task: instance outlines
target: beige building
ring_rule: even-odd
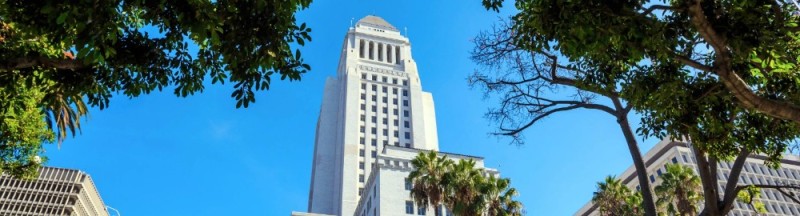
[[[39,170],[39,177],[34,180],[25,180],[14,178],[4,174],[0,178],[0,216],[13,215],[36,216],[52,215],[67,216],[108,216],[109,214],[90,176],[82,171],[62,168],[44,167]]]
[[[746,161],[739,177],[738,185],[761,184],[789,184],[800,185],[800,157],[793,155],[784,155],[780,169],[772,169],[764,165],[765,156],[757,155],[752,155]],[[696,161],[687,143],[667,140],[662,140],[644,155],[645,164],[647,168],[648,177],[652,187],[661,184],[659,176],[666,171],[665,165],[675,163],[689,166],[697,170]],[[768,212],[760,215],[774,216],[781,215],[800,215],[800,206],[774,189],[762,189],[761,200],[765,205]],[[719,162],[718,167],[718,173],[719,191],[723,191],[729,175],[733,162]],[[728,216],[744,216],[757,215],[752,206],[737,201]],[[637,190],[641,190],[636,179],[635,168],[631,166],[619,176],[623,183]],[[598,215],[597,206],[590,202],[577,211],[575,216],[593,216]]]

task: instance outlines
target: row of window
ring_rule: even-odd
[[[371,89],[373,92],[377,92],[378,86],[377,84],[371,84]],[[367,90],[367,83],[362,83],[361,85],[361,89],[365,91]],[[408,90],[404,89],[402,91],[402,95],[403,97],[407,97],[408,95]],[[382,86],[382,88],[381,88],[383,93],[388,93],[388,87],[386,86]],[[398,88],[396,87],[391,88],[394,90],[392,92],[396,97],[398,93]],[[366,99],[366,96],[363,92],[362,95],[361,99],[364,100]],[[375,101],[375,99],[372,100]],[[383,102],[386,103],[386,101]]]
[[[359,42],[359,57],[363,59],[375,60],[388,63],[400,64],[401,60],[401,49],[397,46],[371,41],[366,41],[362,39]]]
[[[415,208],[415,204],[413,201],[406,201],[405,204],[405,208],[406,214],[410,214],[413,215],[415,209],[417,210],[417,215],[426,215],[427,208],[420,206],[418,208]],[[444,208],[444,206],[440,205],[435,207],[434,212],[435,216],[452,216],[452,213]]]
[[[387,76],[381,76],[381,82],[388,84],[389,84],[389,81]],[[372,81],[378,82],[378,76],[379,75],[374,74],[370,75]],[[367,73],[363,73],[362,72],[361,77],[363,80],[367,80],[368,76],[368,74]],[[392,80],[391,84],[396,85],[398,85],[398,78],[392,78]],[[408,80],[404,80],[406,79],[402,80],[402,85],[404,86],[408,86]],[[365,89],[365,85],[363,83],[362,85],[362,89]],[[386,92],[384,89],[384,93]],[[396,95],[396,91],[395,89],[395,93]]]

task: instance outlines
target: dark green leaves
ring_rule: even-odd
[[[299,80],[310,68],[303,60],[295,44],[302,46],[311,39],[309,35],[311,30],[305,23],[297,24],[294,13],[309,6],[311,0],[177,1],[111,0],[70,2],[52,1],[0,0],[0,92],[12,90],[22,84],[44,94],[38,104],[43,109],[52,104],[60,104],[61,111],[51,112],[51,123],[60,119],[65,124],[55,123],[53,129],[63,134],[79,130],[78,120],[85,114],[83,103],[103,109],[108,106],[109,98],[114,94],[122,94],[131,98],[172,87],[176,96],[184,97],[203,91],[206,77],[211,77],[211,84],[230,82],[234,83],[234,90],[231,96],[236,100],[236,107],[246,107],[255,101],[255,91],[269,90],[272,75],[280,75],[280,79]],[[59,98],[67,98],[60,103],[46,102]],[[22,100],[11,94],[7,100]],[[195,50],[189,43],[197,44],[200,48]],[[0,111],[9,109],[4,103]],[[17,112],[3,112],[10,115]]]

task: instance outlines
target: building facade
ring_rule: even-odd
[[[390,145],[383,148],[382,152],[378,156],[376,165],[366,183],[364,192],[353,216],[405,215],[453,216],[445,207],[440,205],[429,209],[421,208],[414,203],[410,196],[410,191],[412,187],[411,183],[407,178],[410,173],[414,168],[410,161],[414,158],[421,152],[426,152],[427,150],[416,149]],[[472,160],[476,162],[475,166],[484,170],[484,175],[500,176],[496,169],[485,168],[483,158],[475,156],[464,155],[444,152],[439,152],[439,156],[445,156],[452,160]]]
[[[800,157],[793,155],[784,155],[780,169],[772,169],[763,164],[766,157],[759,155],[751,155],[743,166],[739,180],[739,185],[754,184],[791,184],[800,185]],[[659,176],[666,172],[666,165],[675,163],[689,166],[697,170],[696,161],[691,149],[686,142],[672,141],[667,139],[661,141],[644,155],[645,164],[647,168],[648,177],[652,187],[661,184]],[[768,213],[762,214],[756,214],[755,210],[748,204],[736,201],[733,209],[728,215],[734,216],[777,215],[800,215],[800,206],[777,191],[770,189],[762,189],[760,201],[764,203]],[[719,191],[723,191],[729,175],[733,162],[719,162],[717,179],[719,183]],[[626,186],[640,190],[636,176],[635,169],[632,165],[619,177]],[[598,207],[591,202],[589,202],[576,212],[575,216],[599,216]]]
[[[420,151],[439,151],[433,99],[431,94],[422,90],[416,63],[412,57],[409,39],[402,35],[399,30],[378,16],[365,16],[348,30],[343,43],[336,77],[327,79],[317,125],[308,206],[308,213],[293,212],[292,215],[316,214],[349,216],[362,214],[367,209],[375,213],[370,215],[406,215],[405,206],[410,199],[409,193],[403,190],[405,178],[409,170],[408,161]],[[380,209],[372,208],[379,205]]]
[[[39,176],[34,180],[22,180],[3,174],[0,178],[0,216],[9,215],[42,216],[46,215],[71,216],[105,216],[109,215],[101,198],[90,176],[82,171],[77,170],[49,167],[44,167],[39,170]]]

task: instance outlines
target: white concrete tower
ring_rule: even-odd
[[[354,214],[367,179],[377,163],[376,159],[383,151],[384,146],[391,145],[409,148],[438,151],[438,142],[433,101],[431,93],[422,91],[416,64],[412,58],[409,40],[405,37],[393,26],[378,16],[366,16],[357,22],[346,34],[341,53],[337,76],[326,80],[316,133],[311,185],[309,196],[308,211],[314,213],[349,216]]]

